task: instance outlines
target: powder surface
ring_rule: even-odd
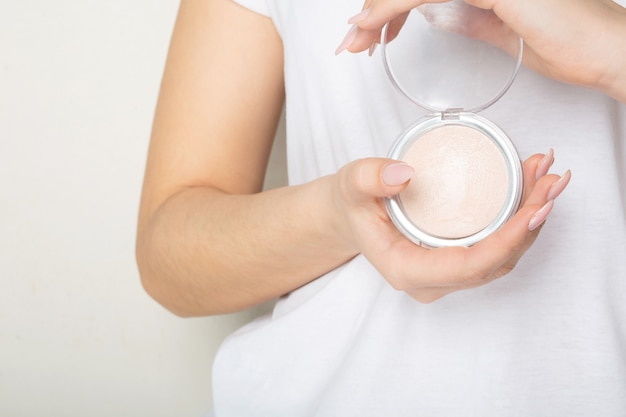
[[[404,161],[415,168],[415,173],[408,187],[399,195],[407,216],[417,227],[431,235],[444,238],[459,238],[468,236],[478,232],[490,224],[500,212],[504,205],[508,191],[508,173],[504,159],[497,147],[486,135],[472,128],[460,125],[446,125],[427,132],[413,143],[404,156]]]

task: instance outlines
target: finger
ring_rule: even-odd
[[[345,43],[343,50],[347,49],[353,52],[359,52],[370,48],[375,42],[379,42],[381,30],[385,23],[390,22],[387,34],[387,42],[391,41],[397,36],[411,9],[417,8],[432,25],[445,31],[458,33],[464,36],[481,40],[502,49],[512,56],[516,56],[519,52],[519,39],[516,33],[497,16],[493,11],[473,6],[463,1],[427,2],[414,0],[406,3],[396,1],[378,2],[366,2],[365,9],[347,21],[355,25],[350,36],[350,41]],[[382,22],[377,15],[386,16]]]
[[[358,27],[358,23],[365,18],[366,18],[370,11],[370,5],[374,2],[371,0],[366,1],[362,10],[357,14],[348,19],[346,22],[352,25],[335,52],[336,55],[348,49],[352,52],[359,52],[368,49],[372,52],[374,46],[379,38],[380,31],[376,30],[366,30]]]
[[[550,149],[539,161],[538,159],[534,174],[535,179],[539,179],[548,173],[555,160],[554,153],[553,149]]]
[[[522,206],[531,205],[538,205],[542,206],[551,200],[555,200],[560,195],[570,182],[571,178],[571,171],[568,170],[561,176],[554,174],[548,174],[539,179],[534,186],[529,192],[522,205]]]
[[[400,16],[409,12],[418,6],[426,2],[425,0],[388,0],[386,1],[378,1],[374,2],[370,5],[369,10],[358,23],[359,27],[364,30],[381,30],[384,25]],[[429,0],[428,3],[439,3],[449,0]]]
[[[442,293],[459,289],[482,285],[502,275],[502,268],[506,265],[511,265],[511,260],[515,261],[530,245],[536,236],[529,229],[529,224],[532,217],[541,209],[541,205],[534,204],[523,207],[503,227],[472,247],[468,248],[452,247],[410,252],[406,249],[387,252],[393,256],[398,256],[397,262],[391,260],[397,270],[391,273],[397,280],[397,287],[406,290],[414,290],[435,287],[446,289]],[[407,268],[416,271],[410,276],[402,275]]]
[[[538,224],[543,224],[553,205],[546,205],[551,194],[559,194],[566,187],[570,177],[569,171],[562,177],[553,174],[545,175],[537,181],[535,177],[538,167],[545,155],[537,154],[525,161],[525,173],[529,178],[530,185],[526,201],[520,209],[502,228],[471,248],[443,248],[417,251],[414,244],[398,238],[390,248],[387,240],[378,247],[374,246],[368,248],[373,255],[371,261],[376,267],[376,259],[382,257],[390,263],[380,266],[386,268],[384,274],[394,287],[405,291],[430,289],[424,297],[442,296],[449,292],[485,284],[510,272],[535,240],[539,232]],[[420,290],[416,294],[424,294]]]
[[[524,206],[540,207],[533,215],[529,221],[528,227],[529,233],[525,240],[514,255],[498,269],[493,274],[496,279],[512,271],[525,252],[532,246],[537,238],[545,221],[552,210],[554,206],[554,201],[561,193],[569,183],[572,173],[568,170],[563,176],[559,177],[551,174],[544,176],[538,180],[537,184],[524,203]]]
[[[402,14],[390,21],[387,33],[386,42],[390,42],[396,38],[407,19],[409,12]]]
[[[468,261],[475,273],[475,280],[483,281],[501,277],[512,270],[520,258],[534,242],[538,233],[530,230],[529,226],[532,218],[544,206],[540,204],[527,204],[520,209],[504,226],[468,250]]]
[[[530,193],[535,186],[538,179],[546,175],[551,166],[554,161],[554,154],[551,148],[546,154],[535,154],[528,158],[523,164],[523,185],[524,183],[522,202],[526,201]]]
[[[398,33],[405,21],[410,10],[423,2],[425,0],[413,0],[409,2],[389,1],[376,1],[370,0],[365,2],[363,10],[354,16],[348,19],[348,23],[353,24],[353,26],[350,30],[336,51],[337,54],[347,49],[352,52],[359,52],[367,50],[371,50],[372,45],[380,41],[380,34],[383,27],[386,23],[390,22],[389,33],[389,40],[392,40]],[[374,18],[369,17],[374,11]]]
[[[458,33],[466,37],[477,39],[488,43],[504,50],[512,56],[516,56],[519,52],[519,38],[492,10],[487,10],[473,6],[463,1],[452,1],[440,4],[425,3],[417,8],[432,26],[448,32]]]
[[[344,48],[349,51],[355,53],[364,51],[369,50],[372,45],[380,41],[380,30],[365,30],[357,27],[357,30],[355,35],[351,42]]]
[[[429,303],[437,300],[453,292],[475,288],[486,284],[507,274],[513,270],[523,255],[532,245],[538,236],[540,227],[532,227],[533,219],[542,224],[553,207],[553,199],[541,206],[553,189],[563,190],[569,181],[570,175],[568,170],[565,175],[555,181],[558,176],[550,175],[541,178],[535,192],[524,207],[501,229],[472,248],[444,248],[429,250],[421,248],[415,249],[403,239],[396,239],[395,248],[383,248],[379,251],[390,261],[392,268],[385,275],[394,288],[407,292],[411,297],[420,302]],[[542,158],[542,154],[530,160],[531,164]],[[415,272],[407,276],[407,269]],[[393,259],[397,255],[399,259]]]
[[[381,29],[371,30],[366,30],[359,28],[357,33],[354,39],[347,48],[351,52],[360,52],[371,47],[373,45],[377,43],[381,43]],[[387,32],[385,41],[390,42],[397,37],[408,16],[408,12],[402,14],[390,21]]]
[[[542,226],[550,213],[554,205],[554,201],[568,185],[571,178],[571,173],[568,169],[564,175],[560,177],[553,174],[548,174],[543,176],[538,180],[526,199],[522,207],[514,217],[514,221],[518,217],[522,217],[524,222],[527,222],[527,234],[525,238],[519,245],[510,247],[511,255],[499,268],[494,271],[492,275],[499,277],[504,275],[511,271],[525,252],[530,248],[538,236]],[[496,238],[502,234],[508,233],[507,229],[508,223],[502,229],[495,233]],[[526,212],[533,213],[528,221],[525,216],[519,216],[521,212]]]
[[[403,162],[382,158],[367,158],[352,162],[340,170],[340,182],[343,195],[350,201],[357,202],[371,202],[372,198],[378,198],[392,196],[402,191],[407,185],[414,172],[413,168]]]
[[[503,262],[499,265],[500,260],[496,260],[494,265],[490,268],[483,269],[479,268],[475,269],[476,273],[468,275],[468,280],[465,282],[457,282],[447,283],[443,282],[438,285],[407,291],[411,297],[420,302],[427,303],[433,302],[453,292],[471,289],[487,284],[510,273],[515,267],[525,252],[530,248],[537,238],[539,229],[525,231],[525,237],[506,241],[504,247],[501,239],[490,239],[497,242],[497,247],[503,253],[500,258]],[[496,254],[493,250],[494,245],[483,245],[480,252],[469,250],[467,259],[483,258],[482,251],[485,250],[491,254]],[[548,205],[546,216],[550,213],[552,206]],[[489,262],[489,259],[482,259],[482,262]],[[473,269],[467,268],[468,273]],[[542,210],[546,210],[545,206]]]

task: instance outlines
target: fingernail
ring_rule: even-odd
[[[377,42],[373,42],[371,46],[369,48],[368,55],[371,57],[374,53],[377,47]]]
[[[561,194],[568,184],[571,178],[571,172],[572,171],[568,170],[552,185],[548,193],[548,200],[554,200]]]
[[[401,185],[405,183],[412,177],[414,173],[414,169],[406,163],[399,162],[401,163],[393,163],[385,167],[382,174],[382,181],[387,185],[392,186],[396,186]]]
[[[530,220],[528,226],[529,231],[533,231],[539,227],[540,225],[544,223],[547,217],[550,213],[554,205],[554,200],[549,200],[543,207],[536,212]]]
[[[342,52],[349,47],[356,37],[358,29],[358,25],[354,24],[348,32],[343,40],[336,50],[334,55],[337,55]]]
[[[551,148],[545,155],[539,163],[537,168],[536,175],[537,180],[546,175],[554,162],[554,152]]]
[[[358,23],[363,20],[367,17],[370,11],[370,8],[368,8],[361,11],[361,12],[354,16],[349,19],[347,23],[350,24],[354,24]]]

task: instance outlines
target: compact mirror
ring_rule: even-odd
[[[502,129],[477,113],[495,103],[508,89],[516,76],[522,60],[523,41],[509,32],[503,32],[502,26],[491,12],[475,8],[460,0],[441,4],[431,4],[419,11],[412,11],[397,36],[388,41],[389,24],[382,31],[382,51],[385,68],[393,85],[411,102],[433,113],[411,124],[398,138],[389,153],[390,158],[404,161],[415,169],[415,173],[406,189],[396,196],[386,199],[385,204],[391,220],[404,235],[415,243],[428,247],[457,246],[471,246],[497,230],[518,210],[523,190],[522,164],[513,143]],[[485,36],[485,30],[491,27],[500,35],[495,42],[465,36]],[[496,41],[502,48],[495,46]]]
[[[523,40],[508,29],[504,29],[498,18],[491,12],[471,6],[462,1],[456,0],[445,3],[424,5],[409,14],[398,35],[391,42],[387,41],[389,25],[384,27],[381,37],[381,46],[384,65],[390,79],[397,89],[411,101],[424,109],[436,112],[452,109],[476,113],[492,105],[506,92],[513,82],[521,65],[523,53]],[[481,39],[467,37],[480,35],[484,37],[490,26],[494,28],[496,39],[489,43]]]

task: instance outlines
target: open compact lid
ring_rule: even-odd
[[[513,82],[521,64],[523,52],[523,40],[500,22],[493,12],[471,6],[461,0],[455,0],[444,3],[423,5],[411,11],[396,37],[393,23],[384,26],[381,36],[381,47],[385,69],[395,87],[412,102],[425,109],[434,112],[478,112],[492,105],[506,92]]]

